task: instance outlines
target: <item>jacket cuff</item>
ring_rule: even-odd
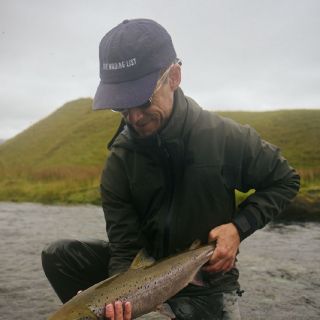
[[[248,220],[246,216],[242,214],[238,214],[233,220],[232,223],[234,224],[238,231],[240,237],[240,241],[244,240],[246,238],[250,235],[255,231],[255,228],[252,227]]]

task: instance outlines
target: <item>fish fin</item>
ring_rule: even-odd
[[[176,317],[171,308],[169,304],[168,303],[164,303],[162,304],[157,307],[157,311],[161,314],[170,318],[171,319],[176,319]]]
[[[155,259],[147,254],[146,250],[145,249],[141,249],[136,256],[132,263],[130,267],[130,269],[137,269],[151,266],[152,265],[155,263]]]
[[[211,245],[212,245],[215,250],[216,246],[217,240],[212,240],[207,243]]]
[[[201,241],[198,239],[194,241],[191,245],[189,249],[189,250],[193,250],[199,248],[201,245]]]
[[[208,287],[208,285],[203,279],[202,272],[200,271],[202,270],[198,271],[193,279],[190,283],[194,285],[204,287]]]
[[[84,314],[84,313],[79,316],[79,318],[74,318],[72,319],[79,320],[93,320],[100,319],[92,312],[88,313]]]

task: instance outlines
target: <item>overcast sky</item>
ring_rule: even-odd
[[[125,19],[136,18],[151,18],[163,25],[172,36],[177,53],[183,62],[183,74],[182,87],[186,94],[194,98],[204,107],[219,110],[266,110],[296,108],[320,108],[320,0],[172,0],[27,0],[0,0],[0,138],[10,138],[52,112],[66,102],[81,97],[93,97],[99,81],[98,56],[98,44],[105,33]]]

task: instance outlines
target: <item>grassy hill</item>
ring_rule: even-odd
[[[99,203],[98,191],[100,172],[103,167],[107,153],[106,143],[110,140],[120,121],[119,115],[108,110],[92,112],[91,108],[92,100],[88,98],[69,102],[44,119],[40,121],[12,139],[0,145],[0,200],[54,202],[88,203]],[[261,135],[265,139],[279,146],[292,165],[298,169],[303,178],[303,186],[307,196],[319,194],[320,176],[320,110],[290,110],[286,111],[260,112],[219,112],[224,116],[229,117],[239,122],[253,126]]]
[[[290,161],[293,166],[300,168],[315,168],[320,167],[320,148],[319,144],[320,138],[320,109],[318,110],[284,110],[268,112],[220,112],[221,115],[231,118],[242,124],[249,124],[257,130],[263,138],[280,147],[283,153]]]
[[[112,136],[120,120],[119,115],[111,111],[101,111],[93,112],[91,108],[92,100],[88,99],[81,99],[67,103],[46,118],[40,121],[15,137],[7,141],[0,146],[0,200],[24,201],[59,202],[97,202],[99,197],[98,190],[99,178],[106,156],[106,143]]]

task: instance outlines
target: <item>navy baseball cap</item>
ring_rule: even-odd
[[[104,109],[117,109],[128,108],[138,106],[144,104],[151,97],[160,76],[160,71],[170,66],[177,57],[170,35],[161,25],[154,21],[149,19],[134,19],[130,20],[126,20],[108,32],[102,39],[99,46],[100,76],[101,80],[96,92],[93,103],[93,110]]]

